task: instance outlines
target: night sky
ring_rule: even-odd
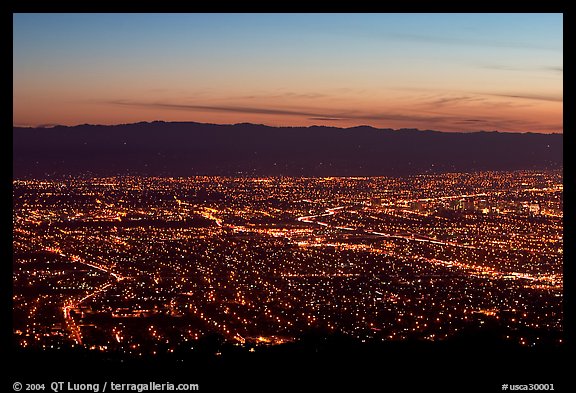
[[[251,122],[275,126],[327,125],[345,127],[367,124],[376,127],[432,129],[450,131],[496,130],[505,131],[563,132],[563,18],[561,14],[14,14],[13,95],[14,126],[114,124],[156,120],[225,123]]]

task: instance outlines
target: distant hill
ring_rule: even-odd
[[[15,178],[89,174],[98,176],[121,175],[183,176],[200,175],[224,175],[245,176],[258,175],[315,176],[363,176],[380,175],[399,176],[419,173],[464,172],[483,170],[556,169],[563,166],[563,134],[553,134],[485,132],[460,133],[410,129],[378,129],[367,126],[344,128],[316,126],[306,127],[274,127],[252,124],[219,125],[190,122],[143,122],[132,124],[105,126],[100,125],[58,126],[51,128],[13,128],[13,173]]]

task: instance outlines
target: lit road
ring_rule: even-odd
[[[298,217],[297,221],[315,224],[340,230],[353,231],[362,234],[366,234],[378,236],[391,239],[400,239],[408,241],[427,243],[453,247],[457,247],[478,250],[487,248],[485,247],[478,247],[452,242],[439,241],[424,235],[412,233],[406,235],[392,234],[358,228],[346,227],[333,225],[318,220],[323,217],[332,216],[346,211],[347,206],[341,206],[327,209],[323,214]],[[557,275],[531,275],[526,273],[516,272],[501,272],[494,269],[483,266],[468,264],[456,261],[445,261],[433,258],[418,257],[419,260],[438,265],[442,265],[447,267],[464,269],[472,274],[488,275],[492,278],[505,279],[522,279],[530,281],[542,282],[548,285],[558,287],[562,287],[563,279]],[[474,196],[485,196],[486,193],[479,194],[443,197],[441,198],[456,198]],[[352,208],[352,205],[347,208]]]
[[[468,245],[461,244],[454,242],[445,242],[434,239],[424,235],[418,234],[403,235],[397,234],[390,234],[357,228],[338,226],[334,226],[335,229],[350,231],[354,231],[389,238],[402,239],[412,241],[422,242],[457,247],[476,249],[476,247]],[[328,223],[317,220],[320,218],[334,215],[346,211],[346,206],[338,206],[340,207],[330,208],[325,210],[325,213],[317,215],[297,217],[297,220],[301,222],[312,223],[326,227],[330,226]]]
[[[125,279],[126,277],[122,276],[103,266],[85,260],[79,256],[75,255],[70,255],[69,258],[74,262],[83,264],[111,275],[115,280],[115,282],[105,284],[93,290],[83,297],[75,301],[71,300],[66,304],[63,305],[62,310],[66,325],[69,329],[72,337],[78,344],[82,345],[82,338],[80,329],[71,315],[70,311],[75,308],[79,307],[84,301],[106,291],[109,288],[115,283]],[[45,250],[66,257],[66,255],[59,249],[47,247]]]

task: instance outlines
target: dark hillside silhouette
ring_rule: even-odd
[[[306,127],[273,127],[252,124],[220,125],[189,122],[143,122],[132,124],[110,126],[82,125],[72,127],[58,126],[51,128],[13,128],[14,177],[36,177],[86,174],[99,176],[122,175],[179,176],[204,175],[224,175],[259,176],[276,175],[299,176],[370,176],[379,175],[398,176],[419,173],[490,170],[551,169],[562,167],[563,134],[553,134],[483,132],[461,133],[408,129],[378,129],[367,126],[344,128],[316,126]]]

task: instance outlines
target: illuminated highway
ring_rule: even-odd
[[[475,250],[481,249],[484,250],[491,248],[489,244],[479,247],[453,242],[440,241],[419,233],[411,233],[408,235],[385,233],[367,229],[332,225],[319,219],[336,215],[352,209],[356,212],[357,206],[340,206],[326,209],[324,213],[316,215],[302,216],[296,219],[301,222],[311,223],[340,230],[353,231],[359,234],[369,234],[391,239],[399,239],[409,241],[427,243],[445,246],[464,248]],[[464,269],[472,274],[488,274],[495,278],[502,278],[507,279],[511,278],[542,282],[557,288],[561,289],[564,281],[560,275],[532,275],[520,272],[509,271],[505,272],[501,272],[494,269],[462,263],[457,261],[444,261],[434,258],[427,258],[421,257],[418,259],[434,264],[441,264],[448,267]],[[409,200],[403,200],[392,202],[392,205],[399,204],[403,204],[407,202],[432,202],[440,200],[448,200],[488,196],[490,194],[484,193],[478,193],[476,194],[453,195],[435,198],[425,198]],[[559,188],[543,188],[539,189],[533,188],[527,191],[534,192],[556,192]],[[424,216],[428,216],[426,214],[418,213]],[[493,194],[499,194],[498,191]],[[363,209],[368,210],[365,206]],[[535,251],[540,254],[541,252]]]

